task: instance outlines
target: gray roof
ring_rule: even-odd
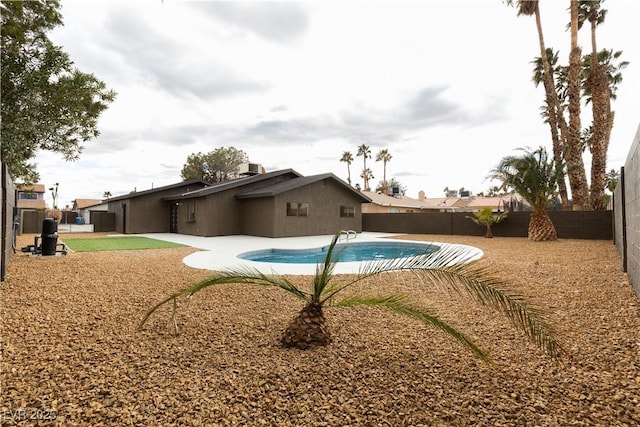
[[[365,195],[358,191],[336,176],[331,173],[326,173],[305,177],[301,176],[290,180],[271,185],[255,190],[250,191],[236,195],[236,198],[242,199],[251,198],[271,197],[299,188],[327,179],[333,180],[358,197],[362,199],[363,203],[372,201]]]
[[[195,179],[165,186],[142,191],[137,191],[131,192],[125,195],[113,197],[105,200],[102,202],[111,202],[115,201],[128,199],[167,190],[176,189],[187,186],[195,184],[210,185],[206,181]]]
[[[208,195],[258,182],[289,174],[292,175],[292,179],[302,177],[302,175],[292,169],[281,170],[252,176],[218,183],[214,183],[205,188],[181,194],[163,197],[162,200],[168,200],[166,201],[203,197]]]

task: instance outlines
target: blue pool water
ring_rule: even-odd
[[[334,259],[339,262],[350,262],[369,261],[416,256],[437,251],[441,247],[432,244],[387,241],[389,242],[358,242],[337,244],[334,250]],[[304,249],[269,249],[247,252],[237,255],[242,259],[259,262],[308,264],[309,263],[315,264],[325,262],[328,246],[324,247]]]

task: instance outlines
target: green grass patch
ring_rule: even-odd
[[[125,250],[134,250],[181,247],[186,245],[144,237],[131,236],[129,237],[115,237],[93,238],[66,238],[62,240],[69,248],[76,252],[110,251]]]

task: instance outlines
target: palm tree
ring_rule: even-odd
[[[364,172],[366,170],[367,170],[366,162],[367,158],[371,158],[371,152],[370,147],[365,144],[361,144],[358,148],[358,150],[356,156],[363,156],[363,172],[360,176],[363,177],[363,182],[364,190],[366,191],[370,191],[369,184],[367,180],[363,175],[367,175]]]
[[[556,240],[557,234],[554,226],[546,211],[547,206],[556,193],[558,179],[557,175],[563,173],[563,169],[557,169],[553,160],[548,159],[547,151],[543,146],[534,151],[521,149],[524,153],[522,157],[510,156],[504,157],[496,168],[491,171],[489,177],[501,181],[504,187],[512,189],[531,205],[534,211],[531,215],[528,231],[528,238],[533,241]]]
[[[498,223],[505,219],[508,215],[508,212],[497,213],[493,214],[492,208],[488,207],[476,212],[474,212],[473,216],[466,216],[467,219],[471,219],[473,221],[477,224],[486,227],[485,238],[493,238],[491,226],[496,223]]]
[[[111,197],[112,195],[112,193],[108,190],[103,193],[103,199],[107,199]]]
[[[611,169],[606,175],[606,188],[612,193],[614,192],[620,177],[620,173],[614,169]]]
[[[592,110],[592,138],[589,145],[592,154],[590,200],[592,209],[601,210],[606,208],[604,193],[606,182],[606,170],[607,154],[614,117],[614,113],[611,109],[611,83],[608,64],[600,61],[600,55],[597,49],[596,36],[596,30],[598,25],[604,22],[607,11],[601,8],[601,0],[580,0],[577,5],[578,11],[578,28],[586,21],[590,22],[592,54],[586,56],[583,65],[586,77],[584,91],[587,96],[587,103],[591,102]]]
[[[583,210],[589,206],[589,199],[587,179],[582,156],[581,125],[580,113],[581,107],[582,58],[582,52],[578,42],[579,13],[578,12],[578,1],[570,1],[570,16],[571,48],[569,58],[568,81],[568,100],[569,122],[568,136],[565,141],[564,159],[566,163],[573,201],[573,210]]]
[[[351,152],[349,151],[344,151],[340,160],[341,162],[345,162],[347,164],[348,174],[348,182],[350,186],[351,184],[350,166],[353,161],[353,156]]]
[[[378,152],[378,153],[376,157],[376,161],[382,161],[383,163],[383,180],[385,187],[385,192],[388,192],[388,189],[386,177],[386,166],[388,162],[392,159],[392,155],[389,153],[388,149],[383,149]]]
[[[553,63],[552,49],[546,49],[541,22],[539,0],[517,0],[518,8],[518,15],[535,16],[536,25],[538,36],[538,41],[540,52],[540,58],[546,58],[546,61],[540,61],[542,68],[542,74],[541,79],[545,92],[545,104],[546,109],[545,118],[550,127],[554,158],[557,168],[563,163],[563,159],[565,146],[565,141],[568,135],[568,127],[564,118],[563,111],[558,96],[554,80]],[[568,210],[569,206],[564,176],[559,184],[560,193],[564,209]],[[510,6],[514,4],[514,0],[507,0],[506,3]]]
[[[374,179],[374,176],[370,168],[365,168],[360,175],[361,178],[363,178],[364,184],[364,191],[371,191],[369,184],[370,180]]]
[[[259,285],[279,288],[302,301],[304,306],[287,327],[280,340],[282,346],[303,349],[329,345],[332,340],[324,312],[326,307],[381,307],[413,318],[448,334],[483,360],[490,361],[489,355],[466,335],[449,324],[427,309],[411,303],[407,295],[387,293],[382,288],[379,295],[353,293],[347,294],[347,290],[376,276],[390,272],[413,272],[425,286],[430,286],[449,291],[453,297],[466,293],[479,304],[487,306],[504,315],[539,347],[552,356],[560,356],[565,352],[539,310],[530,307],[523,299],[504,290],[506,285],[483,268],[470,261],[471,253],[469,249],[461,246],[442,246],[436,251],[428,250],[417,256],[365,263],[358,274],[333,281],[333,272],[340,249],[337,243],[341,233],[335,234],[328,248],[324,263],[318,265],[310,290],[301,289],[291,282],[285,276],[267,275],[248,267],[217,272],[205,279],[170,295],[149,309],[141,320],[139,328],[143,327],[148,318],[160,307],[171,303],[173,307],[171,319],[177,334],[178,329],[175,319],[178,299],[182,297],[190,298],[199,291],[208,287],[234,283]]]
[[[558,53],[551,48],[547,48],[545,57],[548,63],[545,67],[542,57],[536,57],[533,62],[534,66],[534,71],[532,79],[536,87],[542,82],[545,87],[556,87],[554,94],[548,93],[545,100],[545,105],[541,108],[543,117],[550,127],[554,158],[557,169],[563,162],[562,143],[558,131],[559,121],[564,123],[562,104],[564,97],[559,94],[563,91],[558,91],[558,87],[554,81],[553,75],[557,66],[558,58]],[[559,179],[558,186],[558,190],[562,205],[563,210],[571,210],[564,173]],[[551,76],[547,78],[545,72],[550,72]],[[564,87],[561,82],[560,88]]]

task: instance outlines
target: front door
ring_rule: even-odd
[[[127,213],[127,207],[126,203],[121,205],[122,209],[122,233],[125,234],[126,234]]]
[[[177,233],[178,231],[178,203],[172,203],[170,209],[170,233]]]

